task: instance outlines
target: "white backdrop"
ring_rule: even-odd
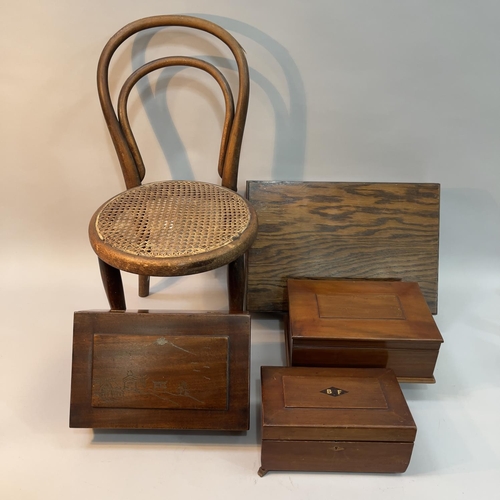
[[[100,4],[78,0],[30,0],[2,4],[0,20],[0,146],[3,180],[0,184],[2,287],[0,370],[0,496],[7,499],[56,498],[206,498],[375,498],[499,498],[500,445],[500,172],[500,98],[499,34],[500,4],[492,0],[413,0],[277,0],[105,1]],[[100,111],[95,86],[95,69],[101,49],[112,34],[128,22],[151,14],[198,14],[227,28],[246,49],[252,80],[251,100],[240,166],[240,190],[248,179],[439,182],[442,187],[439,313],[436,319],[445,339],[436,371],[436,386],[403,386],[419,430],[412,461],[405,476],[273,473],[259,479],[258,382],[260,365],[283,363],[281,327],[277,318],[254,317],[252,328],[252,428],[246,435],[232,436],[193,433],[113,432],[68,429],[73,310],[107,308],[94,255],[87,240],[87,224],[95,208],[125,186]],[[130,108],[149,172],[146,180],[186,176],[215,182],[221,111],[216,87],[188,69],[157,82],[157,97],[144,101],[136,95]],[[150,299],[136,298],[134,277],[126,276],[126,292],[130,308],[173,309],[224,309],[226,303],[224,270],[195,277],[154,281]],[[176,44],[195,54],[206,52],[223,63],[228,54],[219,45],[176,33]],[[146,42],[142,39],[118,54],[113,68],[123,76],[141,54]],[[161,89],[169,86],[168,108],[176,127],[166,128],[156,110],[167,108]],[[147,56],[153,55],[169,35],[160,31],[148,44]]]

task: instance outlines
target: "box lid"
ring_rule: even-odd
[[[251,320],[249,313],[151,311],[107,311],[75,311],[74,322],[70,418],[70,427],[105,428],[243,431],[249,429],[249,373]]]
[[[416,426],[394,373],[388,369],[320,368],[304,367],[261,367],[262,396],[262,438],[274,440],[307,440],[413,442],[416,434]]]
[[[295,343],[306,342],[310,345],[338,345],[347,346],[358,345],[361,339],[369,345],[396,348],[408,348],[413,344],[420,349],[438,349],[443,340],[417,282],[396,281],[288,279],[290,334]]]

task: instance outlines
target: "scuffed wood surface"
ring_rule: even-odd
[[[95,334],[93,341],[92,394],[92,406],[108,408],[158,408],[227,410],[227,393],[228,337],[193,335],[188,336],[154,335]]]
[[[418,282],[431,311],[436,314],[437,304],[440,188],[438,184],[418,183],[357,183],[248,181],[246,195],[258,213],[259,233],[248,255],[248,286],[247,307],[249,311],[260,312],[286,311],[288,307],[286,288],[286,278],[328,278],[395,279]]]
[[[191,430],[244,431],[249,429],[250,314],[229,314],[218,312],[173,312],[141,310],[137,311],[81,311],[74,314],[73,356],[71,390],[70,427],[113,429],[168,429]]]

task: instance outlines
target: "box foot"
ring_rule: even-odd
[[[265,468],[260,467],[258,471],[258,475],[261,477],[262,477],[267,474],[268,470],[264,469]]]

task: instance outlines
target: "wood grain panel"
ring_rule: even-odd
[[[259,222],[259,234],[248,254],[248,284],[247,307],[250,311],[261,312],[287,311],[286,278],[399,279],[418,282],[432,312],[437,313],[437,301],[440,186],[436,184],[297,182],[248,181],[247,186],[247,197],[257,211]]]
[[[339,293],[330,295],[317,294],[316,297],[318,308],[318,314],[320,318],[351,319],[404,319],[404,315],[401,304],[396,294],[372,294],[361,296],[354,294]]]
[[[194,335],[190,336],[168,336],[103,334],[95,334],[94,339],[93,366],[92,371],[92,407],[139,408],[204,409],[227,410],[227,397],[228,337]]]
[[[342,377],[341,387],[337,387],[338,383],[330,377],[298,376],[286,376],[282,377],[284,404],[284,408],[312,408],[335,409],[387,409],[387,402],[382,388],[378,379],[363,379],[363,388],[359,391],[359,377]]]

